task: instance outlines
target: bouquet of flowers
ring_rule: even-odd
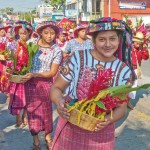
[[[113,87],[110,87],[111,82],[113,75],[113,73],[111,69],[103,70],[99,70],[96,76],[96,79],[93,78],[93,74],[88,67],[86,70],[83,78],[79,79],[77,93],[79,100],[75,101],[73,100],[69,102],[66,106],[71,114],[71,116],[69,120],[71,123],[76,125],[84,129],[88,130],[93,131],[95,127],[99,121],[103,121],[107,113],[111,113],[111,117],[113,118],[113,109],[119,104],[121,104],[128,101],[129,98],[128,95],[129,92],[147,88],[150,87],[150,83],[139,87],[133,88],[132,89],[132,85],[125,85]]]
[[[32,43],[27,46],[28,45],[21,43],[23,42],[18,42],[18,46],[16,51],[11,51],[11,53],[9,53],[8,60],[6,66],[7,67],[6,72],[10,74],[11,74],[10,81],[14,82],[19,83],[19,82],[22,77],[22,75],[24,75],[29,72],[32,66],[32,59],[36,52],[38,48],[38,46],[37,45]]]

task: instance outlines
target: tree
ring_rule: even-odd
[[[9,15],[13,14],[14,9],[9,7],[2,9],[0,9],[1,13],[5,13]]]
[[[63,7],[64,7],[66,0],[43,0],[43,2],[48,3],[52,6],[54,7],[54,9],[58,10],[59,9]]]

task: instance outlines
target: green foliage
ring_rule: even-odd
[[[45,3],[49,3],[51,5],[55,8],[57,9],[62,6],[66,3],[66,0],[44,0]]]
[[[9,15],[13,14],[14,9],[9,7],[1,9],[0,10],[1,13],[5,13]]]
[[[26,13],[21,13],[19,17],[19,19],[29,21],[27,22],[31,22],[31,20],[34,20],[35,16],[31,15],[33,14],[29,12],[24,12]]]

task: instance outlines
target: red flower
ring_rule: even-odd
[[[95,96],[99,93],[99,91],[107,88],[110,87],[111,82],[113,75],[113,73],[111,69],[106,69],[108,70],[99,70],[98,73],[97,77],[94,81],[93,79],[92,82],[90,86],[88,92],[89,90],[87,97],[88,100]]]

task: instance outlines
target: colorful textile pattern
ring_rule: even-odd
[[[89,31],[88,32],[90,33],[98,31],[114,30],[125,30],[126,28],[125,24],[123,22],[116,19],[114,18],[104,17],[97,20],[93,21],[90,22],[93,23],[89,28]]]
[[[68,41],[67,43],[67,41],[63,43],[59,43],[57,39],[56,41],[56,45],[60,47],[60,49],[64,52],[67,46]]]
[[[10,85],[10,97],[9,108],[10,112],[12,115],[16,115],[20,114],[21,110],[24,109],[25,109],[26,105],[25,89],[25,85],[21,83],[16,83],[18,84],[11,82]]]
[[[33,64],[31,70],[31,72],[39,72],[37,73],[42,72],[49,71],[52,63],[60,64],[62,59],[62,53],[60,48],[55,44],[50,48],[40,47],[39,45],[39,49],[35,55],[35,57],[33,59]],[[29,42],[27,43],[32,42],[36,44],[38,43],[38,39],[31,39],[31,41],[27,41]]]
[[[65,64],[64,68],[66,68],[67,72],[61,72],[61,77],[68,82],[70,82],[70,86],[67,95],[73,99],[78,99],[78,96],[79,78],[81,82],[83,76],[84,70],[87,67],[92,69],[93,70],[93,74],[96,74],[98,69],[99,70],[111,68],[114,73],[114,76],[111,83],[111,86],[124,85],[131,81],[131,72],[128,66],[124,63],[118,59],[115,60],[111,62],[101,62],[95,59],[94,58],[90,53],[91,50],[86,50],[84,51],[76,51],[69,61]],[[59,122],[58,122],[54,139],[52,150],[63,150],[67,148],[69,150],[81,149],[84,150],[103,149],[114,150],[114,131],[115,131],[113,123],[108,126],[104,129],[98,132],[90,132],[82,129],[69,123],[61,118],[59,118]]]
[[[115,140],[114,139],[114,124],[111,124],[104,129],[98,132],[90,132],[82,129],[69,123],[68,121],[66,124],[66,121],[59,117],[59,118],[56,131],[55,133],[55,137],[54,137],[52,150],[114,150],[114,144]],[[62,132],[61,130],[63,128]],[[61,134],[59,135],[58,135],[59,133]],[[61,133],[59,132],[61,131]],[[59,138],[56,138],[57,137]]]
[[[53,128],[52,113],[52,103],[49,97],[50,97],[50,88],[52,84],[52,80],[48,79],[36,78],[32,78],[32,79],[25,83],[26,97],[27,106],[27,110],[29,125],[30,131],[32,135],[36,135],[41,131],[45,131],[45,135],[46,135],[51,132]]]
[[[132,64],[131,58],[132,48],[132,31],[128,25],[123,21],[108,17],[104,17],[94,21],[91,21],[92,25],[88,27],[88,34],[93,34],[94,32],[101,31],[113,30],[120,31],[120,32],[122,36],[120,40],[120,44],[118,49],[116,53],[116,57],[118,58],[126,64],[131,69],[132,73],[132,80],[134,81],[136,78]]]
[[[75,51],[86,50],[94,49],[94,47],[92,41],[90,39],[86,39],[83,43],[79,43],[76,39],[71,39],[73,40],[70,40],[67,44],[65,51],[65,52],[69,54],[70,53]]]
[[[15,41],[6,40],[6,49],[8,50],[12,50],[13,51],[17,50],[17,42]]]
[[[79,51],[75,52],[73,56],[71,58],[70,62],[63,67],[69,67],[69,72],[67,73],[63,73],[62,71],[61,76],[68,82],[70,82],[70,87],[67,88],[67,94],[73,99],[78,99],[77,95],[77,91],[76,87],[78,86],[78,81],[80,77],[81,80],[82,74],[84,71],[84,70],[80,68],[84,68],[89,67],[94,69],[92,70],[96,72],[99,69],[112,69],[112,72],[113,70],[115,75],[114,75],[111,86],[115,86],[124,85],[131,81],[131,71],[129,67],[124,63],[118,59],[115,60],[111,62],[102,62],[95,59],[94,58],[90,53],[90,50],[87,50],[83,51]],[[80,59],[84,61],[82,63],[81,65]]]

